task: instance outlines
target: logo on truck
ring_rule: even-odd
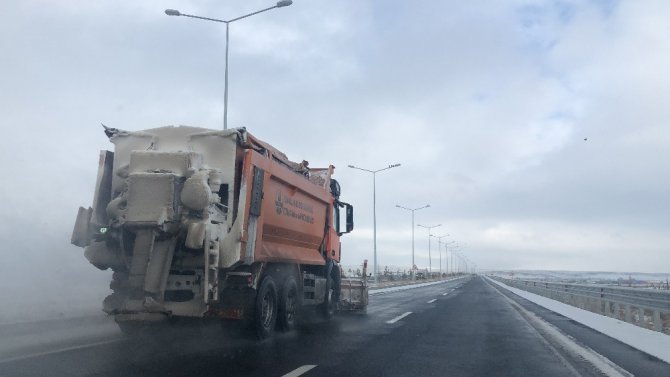
[[[291,217],[310,224],[314,224],[314,217],[308,214],[313,214],[313,207],[308,204],[292,198],[283,194],[281,190],[277,190],[275,200],[276,211],[278,215]]]

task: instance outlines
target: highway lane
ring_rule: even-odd
[[[360,351],[349,365],[315,369],[313,375],[394,376],[565,376],[571,373],[570,366],[547,347],[541,336],[506,302],[504,298],[479,278],[474,278],[453,294],[435,296],[436,301],[430,304],[423,302],[424,306],[430,305],[432,309],[416,313],[396,325],[393,332],[376,340],[377,347],[368,347]]]
[[[301,326],[298,330],[261,342],[241,337],[234,330],[214,324],[185,324],[150,337],[131,339],[121,335],[107,318],[65,321],[29,326],[0,327],[0,376],[183,376],[187,375],[264,376],[300,375],[309,376],[462,376],[533,376],[598,375],[598,370],[559,349],[525,319],[503,294],[480,278],[476,277],[429,286],[371,296],[367,315],[339,315],[331,322],[314,322]],[[615,340],[601,344],[614,344],[615,353],[607,356],[624,370],[638,364],[635,375],[670,375],[669,366],[632,349],[622,351]],[[538,309],[523,303],[528,310]],[[586,330],[574,331],[577,336]],[[622,360],[637,360],[627,364]],[[651,370],[656,374],[643,374]]]
[[[12,326],[0,326],[0,376],[75,375],[185,375],[195,373],[199,375],[215,374],[223,370],[228,375],[253,375],[264,376],[281,375],[304,365],[306,361],[325,358],[318,353],[326,351],[325,347],[332,347],[330,358],[340,355],[344,357],[358,346],[392,330],[385,322],[409,310],[419,311],[426,310],[424,297],[429,297],[454,289],[464,281],[452,281],[431,286],[371,296],[367,315],[352,314],[338,315],[331,323],[314,320],[291,333],[277,335],[274,339],[258,342],[240,335],[235,329],[223,328],[217,323],[186,323],[148,337],[134,339],[123,336],[111,319],[103,316],[91,318],[47,321],[34,324],[23,324]],[[312,353],[307,355],[306,348]]]

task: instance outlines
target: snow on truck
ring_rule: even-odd
[[[105,132],[114,146],[114,151],[101,151],[93,204],[90,208],[80,207],[72,235],[72,244],[85,248],[84,256],[99,269],[112,269],[111,294],[103,301],[103,310],[113,316],[123,332],[132,332],[147,324],[173,317],[205,317],[240,320],[252,327],[260,339],[269,336],[275,329],[288,330],[295,326],[297,317],[311,307],[328,320],[337,308],[364,311],[367,304],[367,287],[364,281],[344,279],[339,263],[341,255],[340,236],[353,230],[353,206],[339,200],[341,186],[332,177],[334,166],[321,169],[310,168],[306,160],[296,164],[275,148],[253,136],[244,129],[216,130],[182,126],[170,126],[134,132],[105,127]]]

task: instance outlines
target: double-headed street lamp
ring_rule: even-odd
[[[473,264],[472,263],[466,256],[461,253],[463,252],[455,252],[458,259],[458,271],[459,273],[462,267],[465,273],[468,273],[470,269],[469,267]],[[458,245],[459,250],[462,246],[463,245]]]
[[[461,259],[461,262],[464,269],[464,272],[467,273],[468,271],[468,260],[462,252],[462,250],[467,244],[468,243],[458,244],[459,248],[459,253],[458,253]]]
[[[468,273],[473,273],[474,265],[474,264],[469,258],[464,255],[462,255],[464,266],[465,264],[465,272]]]
[[[462,243],[455,242],[455,245],[452,251],[451,256],[452,272],[459,272],[458,266],[457,262],[459,261],[455,259],[458,250],[462,247]]]
[[[470,261],[463,255],[461,255],[461,260],[463,265],[464,273],[466,273],[466,275],[469,271],[468,262]]]
[[[441,246],[442,242],[441,239],[450,235],[448,234],[441,236],[432,236],[438,239],[438,245],[439,263],[440,269],[439,267],[440,275],[441,277],[442,273],[442,265],[441,250]]]
[[[238,17],[228,20],[224,20],[206,17],[197,16],[188,14],[184,14],[177,10],[173,9],[166,9],[165,12],[168,16],[181,16],[217,22],[224,23],[226,24],[226,35],[225,58],[225,68],[224,101],[224,130],[227,130],[228,88],[228,74],[229,28],[229,24],[235,21],[249,17],[272,9],[288,6],[292,4],[292,0],[280,0],[273,6]]]
[[[455,241],[444,242],[445,246],[445,257],[446,271],[448,275],[450,272],[449,268],[450,266],[448,249],[449,245],[457,244],[457,242]],[[453,266],[451,266],[452,268],[453,271]]]
[[[429,203],[427,205],[420,207],[411,209],[403,206],[397,205],[395,206],[398,208],[406,210],[411,211],[412,215],[412,264],[411,268],[413,272],[414,271],[415,265],[415,254],[414,239],[415,229],[414,218],[415,220],[414,212],[418,210],[424,209],[430,207]]]
[[[421,227],[428,229],[428,233],[429,247],[428,249],[429,253],[429,273],[432,277],[432,265],[431,248],[431,244],[430,237],[432,236],[430,232],[432,228],[435,228],[441,226],[441,224],[430,226],[426,226],[419,224],[417,225]]]
[[[401,166],[399,162],[398,164],[393,164],[381,169],[375,170],[370,170],[354,166],[355,165],[348,165],[349,168],[365,171],[373,174],[373,231],[374,253],[374,269],[375,283],[378,283],[377,257],[376,229],[376,173],[393,168]]]
[[[452,252],[452,268],[455,269],[455,272],[458,273],[460,272],[460,266],[459,268],[460,263],[458,259],[458,251],[461,249],[460,244],[457,244]]]

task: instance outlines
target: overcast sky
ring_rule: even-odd
[[[344,265],[355,265],[372,257],[372,175],[347,168],[351,164],[375,170],[396,162],[403,165],[377,175],[378,264],[409,267],[411,260],[411,216],[394,205],[431,207],[417,212],[417,224],[443,224],[433,232],[465,245],[461,252],[483,269],[547,269],[667,272],[670,268],[670,128],[670,4],[666,1],[333,1],[295,0],[293,6],[274,10],[231,24],[229,126],[246,126],[250,132],[276,146],[294,160],[307,159],[313,167],[335,164],[343,200],[355,205],[356,231],[343,238]],[[112,148],[99,124],[130,130],[182,124],[218,129],[222,126],[225,25],[163,14],[165,7],[188,13],[228,19],[274,4],[262,0],[140,1],[2,1],[0,31],[0,156],[4,170],[0,193],[3,202],[0,275],[12,287],[55,285],[55,290],[67,290],[82,277],[104,281],[110,277],[87,264],[82,250],[68,244],[78,206],[91,204],[99,150]],[[416,262],[421,267],[429,265],[427,229],[416,228]],[[433,241],[433,267],[439,264]]]

